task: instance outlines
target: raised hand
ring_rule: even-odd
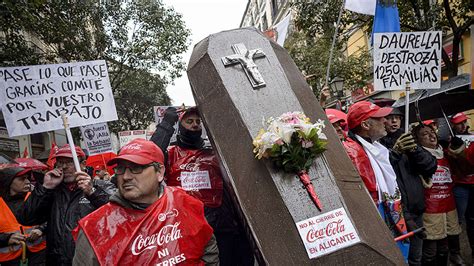
[[[80,189],[84,192],[84,194],[88,196],[92,194],[94,191],[93,185],[92,183],[92,179],[87,173],[83,172],[77,172],[73,175],[75,176],[78,187]]]
[[[45,174],[44,179],[43,186],[47,189],[53,189],[55,188],[63,181],[64,177],[63,171],[60,169],[54,168],[56,169],[54,169],[50,171]]]

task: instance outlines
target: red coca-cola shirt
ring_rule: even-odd
[[[179,188],[165,187],[164,192],[161,198],[145,210],[138,210],[125,208],[115,203],[108,203],[79,221],[79,225],[74,231],[74,237],[77,238],[79,230],[83,230],[93,249],[100,264],[105,265],[171,265],[175,264],[186,265],[204,265],[201,260],[205,247],[211,238],[213,233],[212,229],[206,221],[204,216],[203,205],[200,201],[188,195]]]
[[[438,167],[435,173],[432,177],[433,184],[431,188],[426,188],[424,191],[425,197],[425,201],[426,213],[445,213],[453,210],[456,208],[454,195],[453,194],[453,189],[454,185],[452,177],[451,172],[447,159],[443,158],[441,159],[437,159]]]
[[[206,207],[216,208],[222,205],[223,187],[223,182],[218,161],[212,149],[187,149],[177,146],[170,146],[168,149],[168,155],[167,174],[165,178],[167,185],[172,186],[180,186],[189,194],[201,200]]]

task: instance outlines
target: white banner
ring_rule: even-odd
[[[406,82],[410,82],[410,87],[416,89],[439,89],[441,86],[441,64],[442,34],[440,31],[432,32],[408,32],[386,33],[378,33],[374,34],[374,48],[373,52],[374,64],[374,87],[376,91],[391,90],[404,90]]]
[[[340,208],[302,221],[296,223],[301,239],[302,239],[308,255],[310,259],[319,257],[321,256],[355,244],[361,241],[353,225],[344,208]]]
[[[147,131],[145,130],[132,130],[130,131],[123,131],[118,133],[119,137],[120,147],[121,148],[128,143],[134,139],[140,138],[143,139],[147,139]]]
[[[112,143],[107,123],[101,123],[99,124],[89,125],[80,127],[82,136],[83,139],[89,152],[89,156],[99,154],[105,153],[113,151],[112,147]]]
[[[7,126],[9,136],[19,136],[64,128],[61,115],[64,111],[68,115],[70,126],[73,127],[117,120],[116,110],[105,61],[94,61],[60,64],[11,67],[0,68],[0,104]]]

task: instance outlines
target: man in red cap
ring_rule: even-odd
[[[458,212],[459,221],[466,224],[466,230],[471,250],[473,260],[474,258],[474,160],[472,160],[474,153],[474,142],[470,142],[466,146],[466,142],[458,136],[452,136],[448,150],[448,153],[453,156],[449,161],[453,169],[453,177],[455,181],[454,193],[456,200],[456,205]],[[469,133],[468,118],[465,113],[461,112],[451,117],[450,122],[454,135],[472,135]]]
[[[345,130],[347,122],[347,115],[341,111],[340,111],[336,109],[326,108],[325,111],[330,123],[332,124],[335,129],[338,136],[342,143],[345,139],[346,134]]]
[[[460,113],[458,113],[451,117],[450,122],[452,128],[454,133],[457,135],[469,135],[468,117],[462,112]]]
[[[396,228],[394,235],[404,234],[406,232],[405,221],[409,231],[422,227],[424,207],[423,187],[419,175],[431,177],[437,169],[437,163],[435,158],[425,150],[415,144],[414,140],[410,133],[402,134],[397,140],[391,150],[379,143],[380,139],[387,135],[384,118],[392,112],[392,108],[382,108],[372,103],[365,101],[361,101],[352,105],[349,109],[348,116],[349,136],[343,144],[348,154],[377,206],[382,217],[389,218],[390,226]],[[421,262],[422,238],[418,234],[410,239],[410,249],[408,255],[408,263],[412,265],[419,265]],[[398,243],[402,252],[407,248]],[[398,213],[398,217],[392,214]]]
[[[71,265],[74,254],[75,247],[71,232],[76,227],[79,220],[96,209],[108,202],[109,197],[112,193],[113,189],[113,185],[109,182],[102,180],[98,180],[92,181],[91,177],[85,172],[85,166],[86,156],[83,150],[79,147],[75,146],[76,153],[81,167],[81,171],[76,171],[70,146],[67,144],[58,149],[54,156],[56,160],[55,168],[45,174],[43,184],[38,184],[33,191],[25,203],[25,206],[19,218],[20,223],[27,225],[41,224],[48,221],[47,232],[47,242],[46,265]]]
[[[206,219],[212,227],[217,240],[221,265],[252,265],[254,257],[242,226],[237,217],[235,208],[225,187],[217,158],[212,148],[202,137],[202,126],[200,114],[197,108],[193,107],[182,111],[178,117],[176,109],[167,108],[162,122],[158,126],[151,139],[167,153],[165,180],[168,186],[180,186],[189,194],[203,202]],[[177,140],[168,147],[174,123],[179,120]]]
[[[118,192],[112,196],[109,203],[82,219],[74,233],[77,239],[74,265],[166,265],[183,264],[187,265],[218,264],[218,251],[212,228],[208,224],[204,216],[203,204],[180,188],[163,185],[164,173],[164,156],[160,148],[150,141],[139,139],[135,139],[123,147],[117,157],[108,162],[109,166],[116,164],[115,171],[117,178]]]

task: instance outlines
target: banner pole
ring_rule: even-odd
[[[406,82],[405,87],[405,133],[409,132],[409,107],[410,99],[409,101],[410,89],[410,83],[408,82]]]
[[[325,83],[325,87],[328,87],[329,85],[329,79],[331,66],[333,54],[334,49],[337,37],[338,31],[338,27],[339,27],[343,11],[344,11],[345,1],[342,1],[342,4],[340,9],[339,12],[336,24],[331,46],[330,51],[329,60],[328,58],[328,63],[326,71]]]
[[[68,117],[63,113],[61,116],[61,117],[63,121],[63,125],[65,129],[67,138],[70,145],[71,152],[72,154],[75,167],[76,171],[78,172],[82,171],[80,167],[79,161],[77,155],[74,143],[70,129],[68,121]]]

